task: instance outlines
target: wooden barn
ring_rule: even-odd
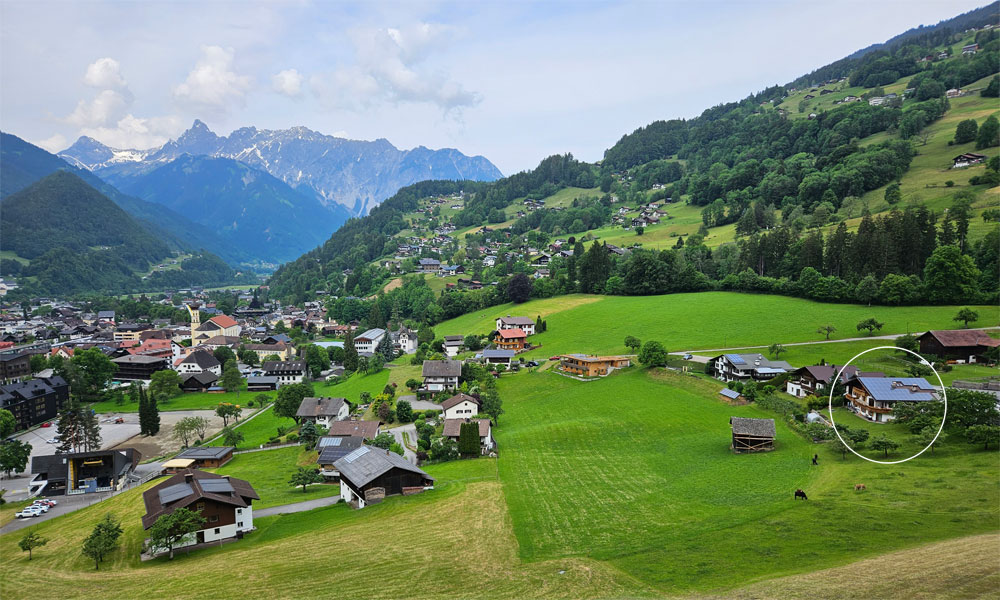
[[[396,453],[371,446],[362,446],[333,463],[333,469],[339,472],[342,500],[360,509],[369,504],[379,503],[385,496],[402,494],[409,495],[433,488],[434,478],[429,475]]]
[[[774,449],[774,441],[776,433],[774,419],[762,419],[731,417],[730,421],[732,430],[732,449],[734,453],[744,453],[770,451]]]

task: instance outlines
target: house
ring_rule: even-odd
[[[279,377],[275,376],[251,376],[247,378],[247,391],[253,392],[262,391],[275,391],[279,386]]]
[[[963,46],[962,51],[962,55],[972,55],[976,54],[979,48],[978,43],[975,43]]]
[[[434,478],[394,452],[368,446],[363,446],[334,462],[333,467],[340,474],[341,498],[346,502],[360,509],[369,504],[379,503],[386,496],[402,494],[409,495],[433,488]]]
[[[732,439],[731,448],[734,453],[749,453],[773,450],[776,434],[775,423],[773,419],[763,419],[731,417],[730,421],[732,432]]]
[[[365,352],[370,353],[374,353],[379,344],[386,334],[386,330],[378,328],[372,328],[360,334],[354,338],[354,343],[356,350],[360,353]]]
[[[961,168],[980,163],[984,161],[987,157],[977,153],[964,153],[953,158],[953,168]]]
[[[803,99],[806,100],[810,100],[815,98],[816,97],[812,94],[806,94]]]
[[[46,378],[39,378],[16,382],[0,386],[0,408],[10,411],[15,418],[15,431],[25,430],[35,425],[54,419],[58,416],[58,412],[69,398],[69,384],[59,375]]]
[[[1000,346],[1000,340],[992,338],[982,331],[974,330],[939,330],[927,332],[918,337],[919,350],[922,355],[933,355],[944,359],[974,363],[982,357],[989,351]]]
[[[97,323],[100,325],[111,326],[115,326],[116,313],[112,310],[108,310],[106,311],[99,311],[97,314]]]
[[[963,94],[962,90],[957,88],[953,88],[946,91],[946,98],[956,98],[962,96]]]
[[[175,363],[175,369],[179,374],[184,375],[208,372],[220,377],[222,370],[222,365],[218,359],[210,352],[203,350],[195,350]]]
[[[113,341],[139,341],[142,332],[151,329],[151,325],[147,324],[127,323],[123,323],[117,327],[113,334]]]
[[[820,92],[820,96],[829,94],[834,93],[834,91],[829,89],[821,89]]]
[[[456,419],[467,418],[479,414],[479,410],[481,405],[479,398],[464,393],[460,393],[443,401],[441,404],[443,412],[443,418],[448,419]]]
[[[110,360],[118,366],[118,370],[113,377],[117,380],[122,381],[140,380],[147,381],[151,379],[152,374],[158,371],[169,369],[169,363],[168,359],[160,357],[145,355],[126,355]]]
[[[485,455],[493,449],[494,445],[491,433],[491,423],[490,419],[449,418],[444,420],[442,435],[447,438],[453,439],[457,442],[460,436],[462,423],[478,423],[480,441],[481,453]]]
[[[461,350],[464,344],[464,340],[463,336],[457,335],[444,336],[443,348],[446,355],[450,358],[454,358]]]
[[[596,356],[576,353],[560,356],[560,367],[563,371],[574,374],[591,377],[608,375],[616,369],[629,367],[632,359],[628,356]]]
[[[333,466],[335,462],[364,445],[364,438],[360,436],[321,436],[317,442],[318,455],[317,462],[320,468],[320,472],[328,482],[339,482],[340,474]]]
[[[244,346],[246,350],[255,352],[261,360],[271,356],[277,356],[279,360],[284,361],[290,360],[293,356],[293,350],[290,344],[282,342],[278,342],[270,344],[263,343],[257,344],[247,344]]]
[[[785,391],[789,394],[800,398],[812,395],[816,395],[827,387],[833,377],[840,369],[834,365],[815,365],[802,367],[792,372],[787,382]],[[858,373],[858,368],[849,364],[844,369],[840,379],[842,384]]]
[[[6,383],[15,382],[27,377],[31,376],[30,360],[31,354],[15,350],[11,350],[0,354],[0,381]]]
[[[498,349],[512,350],[516,351],[524,350],[526,342],[526,334],[523,330],[516,328],[502,329],[497,331],[497,335],[494,341]]]
[[[793,370],[792,366],[788,362],[768,360],[762,354],[724,354],[711,359],[713,375],[723,381],[743,380],[752,379],[756,381],[763,381],[771,379],[780,374]]]
[[[143,529],[149,530],[160,517],[171,514],[179,508],[186,508],[198,513],[205,519],[204,528],[186,536],[175,548],[242,538],[243,534],[254,529],[252,502],[260,498],[248,481],[201,470],[188,469],[172,476],[144,492],[143,496],[146,512],[142,519]],[[166,549],[148,548],[150,554],[160,553]]]
[[[868,99],[869,105],[874,106],[879,106],[883,105],[887,101],[886,97],[875,96]]]
[[[511,329],[521,329],[527,335],[534,335],[536,332],[536,324],[534,320],[526,317],[512,317],[509,315],[496,319],[496,330]]]
[[[512,366],[512,362],[515,354],[515,350],[505,349],[485,349],[482,353],[482,358],[485,363],[497,365],[502,364],[506,365],[508,369]]]
[[[335,421],[330,424],[328,434],[331,436],[350,436],[359,437],[363,439],[374,439],[380,432],[380,426],[382,424],[378,421],[368,421],[361,420],[357,421]]]
[[[210,371],[202,371],[204,372],[191,373],[186,375],[182,375],[181,389],[186,392],[207,392],[211,388],[215,387],[220,376]]]
[[[892,408],[899,402],[924,402],[937,400],[937,390],[923,378],[865,377],[856,377],[848,381],[845,397],[849,400],[848,407],[861,417],[874,422],[884,423],[893,419]]]
[[[429,258],[421,258],[418,262],[420,271],[425,272],[432,272],[436,273],[441,269],[441,265],[440,261],[435,259]]]
[[[417,331],[412,330],[402,326],[396,332],[390,332],[390,336],[396,351],[402,354],[412,354],[416,352],[418,345],[418,340]]]
[[[223,465],[232,460],[235,447],[225,446],[214,447],[210,446],[202,446],[189,448],[177,454],[175,458],[179,459],[192,460],[192,468],[215,468]]]
[[[263,363],[262,368],[265,376],[272,377],[277,377],[276,387],[289,384],[301,383],[304,379],[306,370],[306,366],[304,361],[287,361],[283,362],[275,361],[268,361]]]
[[[497,259],[496,255],[486,255],[482,260],[482,264],[487,267],[492,267],[496,265]]]
[[[550,270],[546,268],[540,268],[535,270],[532,276],[535,279],[548,278],[550,275]]]
[[[31,472],[34,476],[29,485],[33,490],[38,486],[37,493],[48,495],[72,495],[108,491],[114,491],[123,489],[134,469],[141,462],[141,452],[132,448],[122,448],[87,452],[65,453],[32,457]]]
[[[455,390],[458,386],[458,380],[461,375],[462,365],[461,361],[447,360],[424,360],[422,368],[423,386],[425,390],[432,392],[436,392],[448,390]]]
[[[328,428],[332,422],[345,420],[350,414],[350,407],[345,398],[321,397],[305,397],[301,402],[296,415],[301,422],[310,421]]]
[[[193,320],[192,323],[192,345],[195,346],[213,337],[218,336],[239,337],[242,329],[240,325],[231,317],[220,314],[203,323]],[[197,314],[196,310],[193,314]]]

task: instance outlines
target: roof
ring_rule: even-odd
[[[433,481],[435,479],[394,452],[383,450],[369,446],[362,446],[335,462],[334,466],[340,473],[342,479],[346,479],[356,487],[360,488],[374,480],[383,474],[395,468],[412,472],[422,475],[425,479]]]
[[[924,378],[867,377],[858,377],[857,379],[872,396],[875,400],[886,401],[930,401],[937,400],[936,391]]]
[[[181,361],[181,364],[194,364],[203,369],[210,369],[221,365],[220,361],[212,354],[206,351],[198,350],[191,353]]]
[[[460,393],[445,400],[441,403],[442,409],[446,410],[459,404],[464,401],[468,401],[480,406],[482,402],[478,399],[464,393]]]
[[[502,329],[498,331],[499,337],[506,339],[518,339],[526,337],[526,333],[521,329],[519,328],[512,328],[508,329]]]
[[[504,325],[520,326],[525,325],[534,325],[535,321],[530,318],[526,317],[515,317],[507,316],[497,319]]]
[[[985,332],[977,330],[933,330],[927,332],[919,337],[931,336],[937,339],[940,344],[945,347],[959,347],[978,346],[995,347],[1000,346],[1000,339],[991,338]]]
[[[776,433],[775,424],[774,419],[762,419],[735,417],[731,417],[730,421],[733,434],[738,435],[749,435],[757,437],[767,437],[774,438]]]
[[[138,354],[136,355],[127,355],[117,358],[112,359],[112,362],[118,363],[147,364],[163,363],[167,362],[166,358],[142,354]]]
[[[214,447],[206,446],[189,448],[177,454],[175,458],[180,458],[196,460],[202,460],[219,459],[223,458],[234,451],[235,447],[225,446]]]
[[[354,436],[361,437],[365,439],[372,439],[377,435],[377,431],[380,425],[380,421],[338,421],[331,424],[329,432],[330,436]]]
[[[202,371],[197,373],[190,373],[183,377],[182,386],[188,385],[192,380],[201,385],[210,385],[218,381],[219,376],[209,371]]]
[[[461,375],[462,362],[454,360],[424,360],[422,368],[422,377],[457,377]]]
[[[765,369],[780,369],[786,371],[790,371],[794,369],[788,362],[777,360],[769,360],[761,354],[743,354],[727,353],[722,356],[735,367],[740,370],[749,369],[754,369],[762,373],[777,372],[783,371],[768,371]]]
[[[384,329],[378,328],[372,328],[354,337],[354,341],[355,340],[361,339],[374,341],[376,339],[384,336],[386,332]]]
[[[176,458],[164,462],[162,466],[165,468],[172,468],[176,469],[189,467],[196,462],[194,459],[182,459]]]
[[[515,354],[514,350],[506,349],[486,349],[482,351],[483,357],[488,359],[491,358],[513,358]]]
[[[314,418],[324,416],[336,416],[344,405],[347,399],[340,397],[305,397],[301,402],[297,412],[296,416],[300,418]]]
[[[364,438],[356,436],[322,436],[317,443],[317,447],[320,451],[317,461],[320,464],[332,464],[363,445]]]
[[[223,328],[227,328],[232,327],[239,324],[232,318],[226,315],[219,315],[211,318],[209,321]]]
[[[260,498],[248,481],[226,477],[205,471],[188,469],[176,474],[144,492],[143,498],[147,513],[142,517],[143,528],[148,529],[162,516],[171,513],[178,508],[186,507],[201,499],[212,500],[237,507],[251,506],[249,500]]]
[[[726,397],[734,400],[740,398],[740,393],[734,390],[728,388],[724,388],[720,390],[719,394]]]
[[[305,372],[305,361],[289,361],[285,362],[279,361],[270,361],[263,363],[262,368],[266,373],[282,373]]]
[[[442,434],[445,437],[460,437],[461,425],[465,423],[478,423],[479,429],[479,437],[486,437],[489,433],[491,424],[489,419],[445,419]]]

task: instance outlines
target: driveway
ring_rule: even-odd
[[[413,409],[416,410],[436,410],[440,411],[443,410],[440,404],[424,400],[417,400],[415,395],[404,395],[399,398],[399,400],[406,400],[410,402]]]
[[[313,509],[336,504],[341,498],[339,495],[315,499],[261,509],[253,509],[253,516],[256,518],[291,513],[308,511]]]
[[[396,440],[404,449],[404,457],[411,463],[416,464],[416,455],[408,446],[404,440],[403,433],[407,435],[410,444],[416,447],[417,435],[415,426],[412,422],[387,430],[393,434]]]

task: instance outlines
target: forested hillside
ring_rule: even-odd
[[[487,184],[429,182],[407,188],[367,219],[352,221],[321,248],[278,270],[272,280],[272,293],[295,302],[314,297],[314,289],[342,296],[371,296],[393,277],[392,267],[411,273],[420,257],[463,266],[468,279],[497,284],[474,290],[433,276],[411,275],[380,293],[378,315],[398,307],[404,315],[432,322],[502,302],[574,292],[633,295],[719,289],[784,294],[826,301],[890,304],[996,302],[998,293],[1000,129],[998,102],[1000,43],[996,5],[874,46],[784,86],[774,86],[741,101],[711,108],[693,120],[657,121],[622,137],[596,166],[565,156],[548,157],[535,169]],[[344,299],[331,303],[339,315],[354,318],[368,314],[370,300]],[[985,157],[964,168],[952,168],[952,156],[981,152]]]

